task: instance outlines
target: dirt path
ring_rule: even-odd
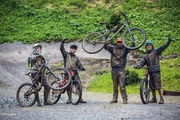
[[[63,94],[59,102],[56,105],[37,107],[35,103],[35,105],[31,107],[25,107],[25,108],[18,106],[18,105],[15,99],[15,92],[12,91],[7,94],[2,94],[2,92],[1,91],[0,100],[0,119],[3,120],[12,120],[10,119],[17,120],[21,119],[26,120],[30,120],[28,119],[35,120],[40,119],[47,120],[51,119],[52,120],[58,119],[65,120],[75,120],[73,119],[82,120],[137,120],[166,120],[164,119],[173,120],[177,120],[179,119],[180,109],[180,97],[174,97],[164,96],[165,102],[166,103],[162,105],[154,103],[152,104],[147,104],[145,105],[141,103],[139,95],[129,95],[128,100],[129,98],[128,104],[122,104],[122,101],[120,97],[117,104],[110,104],[109,101],[111,100],[112,96],[111,94],[99,93],[83,92],[83,98],[88,101],[87,102],[86,104],[80,104],[76,105],[66,104],[67,97],[66,94]]]

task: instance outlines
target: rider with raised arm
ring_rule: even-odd
[[[146,46],[147,54],[146,54],[138,65],[133,68],[138,69],[139,69],[146,65],[147,65],[148,69],[148,73],[150,74],[150,87],[152,90],[152,95],[153,93],[152,99],[148,102],[151,103],[157,103],[156,94],[156,90],[158,90],[160,97],[160,99],[159,104],[163,104],[164,103],[163,94],[162,86],[161,86],[160,69],[159,56],[169,45],[172,40],[171,38],[168,38],[168,42],[160,47],[156,49],[154,49],[154,47],[153,42],[146,42]]]
[[[67,52],[64,47],[64,44],[65,40],[63,40],[60,45],[60,50],[63,56],[64,60],[64,67],[68,69],[69,69],[74,72],[75,78],[75,79],[80,81],[81,84],[80,76],[79,78],[78,71],[77,72],[78,68],[80,70],[85,71],[85,69],[82,65],[79,59],[75,54],[77,50],[77,45],[75,44],[71,45],[70,48],[70,52]],[[68,89],[67,92],[69,99],[66,103],[68,103],[66,104],[70,103],[70,92]],[[81,103],[85,103],[87,102],[83,100],[81,96],[79,103],[80,102]]]
[[[42,62],[45,60],[44,57],[41,55],[42,45],[37,43],[35,45],[34,43],[33,50],[33,51],[28,58],[28,68],[30,69],[32,78],[34,78],[36,76],[42,65]],[[50,89],[47,85],[45,80],[43,80],[44,92],[44,105],[51,105],[51,103],[48,99],[49,94],[50,90]],[[42,106],[39,99],[39,95],[37,92],[36,96],[37,94],[36,99],[37,97],[37,104],[38,106]],[[39,79],[38,81],[42,80],[40,79],[42,78],[38,78]],[[39,84],[38,82],[35,84]]]
[[[105,44],[104,48],[111,53],[111,62],[112,72],[113,88],[113,100],[109,103],[117,103],[118,97],[118,85],[120,85],[120,89],[122,100],[123,98],[123,103],[126,104],[127,104],[127,100],[128,100],[126,91],[125,82],[125,73],[124,69],[126,64],[127,56],[127,55],[130,51],[130,50],[124,47],[122,43],[122,39],[120,38],[119,38],[116,40],[117,44],[118,45],[114,46]]]

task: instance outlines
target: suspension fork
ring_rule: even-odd
[[[51,69],[46,66],[45,68],[46,69],[49,71],[47,74],[50,73],[59,81],[60,80],[58,76],[55,75]],[[45,72],[45,71],[44,69],[44,74]]]
[[[149,87],[150,81],[150,76],[151,75],[147,74],[147,87],[149,91],[150,85]]]
[[[27,96],[37,92],[37,91],[34,90],[33,85],[35,84],[30,85],[32,86],[27,90],[28,91],[24,93],[24,96]]]
[[[127,22],[124,23],[128,30],[131,37],[131,40],[132,44],[135,44],[135,40],[133,34],[131,33],[129,25],[128,26]]]

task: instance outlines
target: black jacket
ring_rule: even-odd
[[[84,68],[81,63],[79,59],[76,55],[66,51],[64,47],[64,42],[63,40],[60,46],[60,50],[63,56],[64,60],[64,67],[68,69],[74,70],[81,69],[81,70],[84,69]]]
[[[131,51],[123,46],[121,47],[109,45],[105,45],[104,48],[111,53],[111,67],[113,68],[117,68],[124,69],[126,65],[127,58],[127,54]]]
[[[149,70],[149,72],[154,72],[152,73],[159,72],[160,72],[160,66],[159,59],[159,55],[169,46],[170,42],[168,41],[167,43],[156,49],[154,49],[146,54],[141,61],[137,66],[137,68],[141,68],[146,65],[147,65],[147,66]]]

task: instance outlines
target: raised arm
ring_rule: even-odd
[[[157,54],[160,55],[169,45],[172,40],[169,36],[168,41],[168,42],[160,47],[155,50],[157,50]]]
[[[67,56],[67,52],[64,47],[64,44],[65,40],[63,40],[60,45],[60,50],[64,58],[65,57]]]
[[[104,45],[104,49],[105,49],[111,53],[113,52],[113,50],[114,46],[107,44]]]

